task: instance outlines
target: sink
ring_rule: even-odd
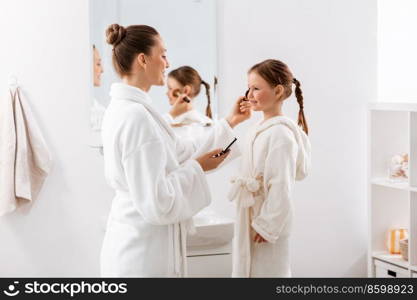
[[[233,234],[234,220],[230,218],[224,217],[210,210],[203,210],[193,217],[196,233],[192,235],[187,233],[187,247],[192,248],[215,247],[227,244],[232,240]]]

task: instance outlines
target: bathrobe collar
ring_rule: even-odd
[[[296,180],[300,180],[304,179],[307,175],[309,171],[310,167],[311,155],[311,147],[310,142],[307,136],[303,130],[291,119],[285,116],[277,116],[269,119],[263,122],[261,120],[258,124],[256,128],[255,136],[261,132],[273,126],[278,125],[283,125],[290,129],[294,135],[296,141],[298,145],[298,149],[296,167]]]
[[[161,127],[164,133],[165,133],[169,140],[175,147],[176,141],[176,136],[170,125],[166,121],[156,109],[152,105],[152,100],[148,93],[136,87],[131,86],[124,83],[114,83],[111,85],[110,96],[115,100],[127,100],[136,102],[142,104],[145,108],[152,116],[155,120]]]
[[[212,119],[208,118],[208,117],[203,115],[194,109],[191,110],[186,112],[173,119],[173,124],[181,124],[188,125],[193,123],[197,123],[202,125],[205,126],[211,126],[213,122]]]
[[[148,93],[136,87],[122,83],[113,83],[111,86],[110,95],[112,98],[117,99],[129,100],[141,103],[144,102],[148,104],[152,104],[152,101]]]
[[[276,116],[271,118],[270,118],[265,121],[262,120],[257,123],[257,131],[262,131],[274,125],[281,124],[279,123],[286,122],[291,122],[293,121],[289,118],[285,116]]]

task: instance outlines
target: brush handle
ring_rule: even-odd
[[[237,138],[234,138],[234,139],[224,150],[217,154],[213,156],[215,158],[220,156],[223,155],[229,151],[229,149],[233,144],[234,143],[236,142]]]
[[[248,100],[249,88],[245,93],[245,99],[244,97],[243,101],[250,101]]]

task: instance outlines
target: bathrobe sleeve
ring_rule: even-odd
[[[182,139],[178,138],[176,146],[177,155],[180,162],[183,162],[191,158],[197,158],[202,155],[208,152],[217,148],[221,148],[224,149],[235,138],[235,134],[233,130],[225,119],[222,119],[214,125],[213,129],[208,135],[204,135],[199,137],[195,137],[195,139]],[[235,143],[231,148],[231,152],[227,158],[222,163],[222,165],[232,160],[240,155],[240,152],[238,148]]]
[[[296,160],[298,147],[294,139],[283,142],[279,141],[279,145],[274,145],[268,152],[265,163],[265,166],[263,174],[265,198],[259,214],[252,222],[253,229],[269,242],[274,243],[278,240],[288,222],[290,221],[292,212],[290,199],[291,191],[295,181],[296,165]]]
[[[162,115],[163,119],[169,124],[172,124],[174,120],[172,116],[168,113],[166,113]]]
[[[194,160],[190,160],[179,166],[171,172],[166,172],[167,160],[167,152],[166,145],[162,140],[155,139],[143,144],[134,151],[128,154],[123,160],[123,165],[130,195],[136,208],[147,222],[157,225],[162,225],[176,223],[189,219],[199,211],[210,204],[209,190],[204,173],[199,164]]]

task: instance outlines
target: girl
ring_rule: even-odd
[[[115,191],[115,195],[109,216],[101,254],[101,274],[106,277],[123,276],[131,277],[180,276],[186,275],[185,222],[210,203],[210,195],[204,173],[217,167],[228,156],[212,157],[222,149],[219,149],[206,153],[209,149],[223,147],[233,139],[234,134],[231,128],[249,117],[249,113],[240,113],[237,104],[228,118],[219,122],[212,134],[204,140],[186,143],[176,138],[170,127],[152,106],[152,101],[147,92],[154,85],[164,85],[164,73],[168,65],[162,38],[154,28],[144,25],[134,25],[126,28],[114,23],[106,30],[107,42],[113,46],[113,66],[122,79],[122,83],[114,83],[111,88],[111,101],[104,115],[102,131],[106,180]]]
[[[171,125],[175,133],[181,137],[190,139],[207,134],[213,126],[211,107],[210,86],[201,78],[199,74],[194,68],[187,66],[183,66],[174,70],[169,73],[167,82],[168,88],[167,95],[172,108],[170,112],[164,116]],[[206,115],[202,114],[193,107],[195,98],[200,94],[201,87],[204,86],[207,98]],[[180,101],[182,105],[178,105]]]
[[[198,72],[193,68],[189,66],[182,66],[171,71],[168,75],[167,83],[168,89],[167,94],[169,102],[172,107],[169,113],[163,115],[164,117],[171,126],[174,132],[182,139],[189,139],[200,138],[209,134],[214,126],[212,118],[210,89],[210,85],[202,79]],[[200,94],[202,86],[204,87],[207,100],[206,110],[204,115],[194,108],[194,104],[195,98]],[[187,224],[187,229],[189,234],[196,234],[196,229],[192,219]],[[207,207],[197,214],[216,214],[210,207]]]
[[[291,193],[295,180],[300,180],[306,177],[310,164],[310,144],[307,136],[308,128],[304,113],[303,98],[299,81],[295,79],[287,66],[281,61],[269,59],[253,66],[248,73],[248,83],[249,87],[248,98],[252,110],[263,112],[263,119],[248,134],[241,165],[240,172],[241,176],[233,178],[229,198],[236,201],[237,207],[237,216],[233,249],[233,277],[291,277],[288,240],[290,233],[292,214]],[[282,108],[284,101],[291,95],[293,83],[295,87],[295,94],[300,107],[298,121],[298,126],[290,119],[283,115]]]

